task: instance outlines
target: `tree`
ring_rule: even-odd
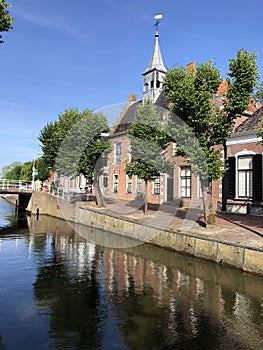
[[[6,0],[0,0],[0,32],[6,32],[12,29],[13,18],[9,16],[8,7],[11,7],[11,5],[6,3]],[[5,42],[2,40],[2,36],[0,33],[0,43],[1,43]]]
[[[22,162],[15,161],[7,165],[2,167],[1,176],[2,178],[6,178],[6,174],[8,173],[17,166],[19,166],[23,164]],[[17,177],[16,180],[18,179]]]
[[[153,181],[162,173],[168,171],[171,165],[169,161],[165,159],[164,152],[167,147],[169,140],[168,136],[163,129],[163,127],[160,115],[154,106],[147,100],[144,105],[138,107],[135,116],[135,120],[128,132],[131,149],[131,161],[126,163],[125,171],[127,175],[134,175],[143,180],[145,184],[144,203],[144,213],[147,214],[148,204],[148,182]]]
[[[9,180],[19,180],[21,175],[22,165],[17,165],[13,167],[10,171],[5,174],[5,178]]]
[[[41,130],[38,138],[41,143],[41,147],[43,154],[43,158],[49,168],[54,169],[59,149],[63,141],[68,133],[78,121],[80,118],[80,114],[77,108],[70,108],[61,113],[58,116],[58,120],[50,123],[46,124],[42,130]]]
[[[38,171],[38,175],[36,175],[36,179],[42,181],[43,181],[47,180],[50,176],[50,169],[49,169],[45,160],[43,157],[39,157],[39,158],[35,160],[35,167]]]
[[[229,133],[233,129],[233,125],[236,118],[245,111],[248,106],[253,91],[257,81],[258,75],[255,53],[249,53],[242,49],[237,52],[237,58],[229,60],[228,87],[223,104],[223,109],[217,106],[214,98],[221,81],[219,70],[214,65],[212,60],[197,66],[197,70],[187,71],[180,67],[176,67],[168,72],[165,82],[165,90],[169,99],[172,103],[172,110],[174,114],[171,117],[169,128],[173,137],[179,144],[178,153],[187,157],[187,161],[191,164],[194,172],[200,176],[201,184],[203,192],[204,210],[205,221],[209,224],[215,223],[215,217],[212,205],[211,187],[206,186],[213,180],[216,180],[222,177],[227,167],[227,166],[222,160],[222,148],[225,143]],[[178,120],[173,116],[178,115],[186,124],[188,128],[185,128],[185,125],[178,128]],[[196,138],[196,142],[189,142],[191,131]]]
[[[21,170],[20,178],[18,179],[26,181],[31,181],[32,179],[32,177],[33,165],[36,167],[34,168],[38,170],[38,175],[35,175],[35,180],[39,180],[42,181],[46,180],[50,176],[48,166],[47,168],[46,163],[42,156],[34,161],[30,161],[23,163]]]
[[[31,181],[32,179],[32,173],[33,161],[29,161],[24,163],[23,164],[21,169],[21,173],[19,179],[22,180],[27,181]]]
[[[106,163],[107,155],[109,151],[110,143],[103,138],[103,133],[110,131],[106,117],[102,113],[95,114],[87,109],[81,112],[76,109],[68,109],[59,115],[59,120],[53,123],[47,124],[40,133],[39,139],[42,143],[41,147],[43,152],[45,161],[59,174],[74,177],[81,174],[87,177],[89,181],[93,181],[98,205],[103,205],[103,201],[99,186],[99,176],[103,167]]]

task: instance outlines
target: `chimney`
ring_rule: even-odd
[[[190,62],[192,63],[187,64],[186,69],[187,72],[189,72],[193,70],[195,70],[195,62]]]
[[[135,94],[130,94],[128,97],[128,102],[133,103],[131,102],[136,102],[136,98],[137,98]]]

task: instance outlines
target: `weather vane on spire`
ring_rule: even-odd
[[[163,15],[162,14],[158,14],[154,16],[154,18],[156,21],[157,22],[153,25],[156,26],[156,32],[158,32],[158,25],[160,24],[161,20],[163,17]]]

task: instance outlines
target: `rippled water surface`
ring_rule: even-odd
[[[85,227],[81,236],[73,231],[65,222],[51,218],[15,217],[13,207],[0,198],[0,350],[33,349],[174,349],[263,350],[263,278],[234,270],[220,267],[214,264],[160,249],[146,244],[125,250],[108,248],[96,245],[89,241],[90,237],[102,233]]]

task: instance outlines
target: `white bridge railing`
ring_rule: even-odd
[[[0,189],[16,189],[27,190],[32,190],[31,183],[31,182],[20,180],[16,180],[0,179]]]

